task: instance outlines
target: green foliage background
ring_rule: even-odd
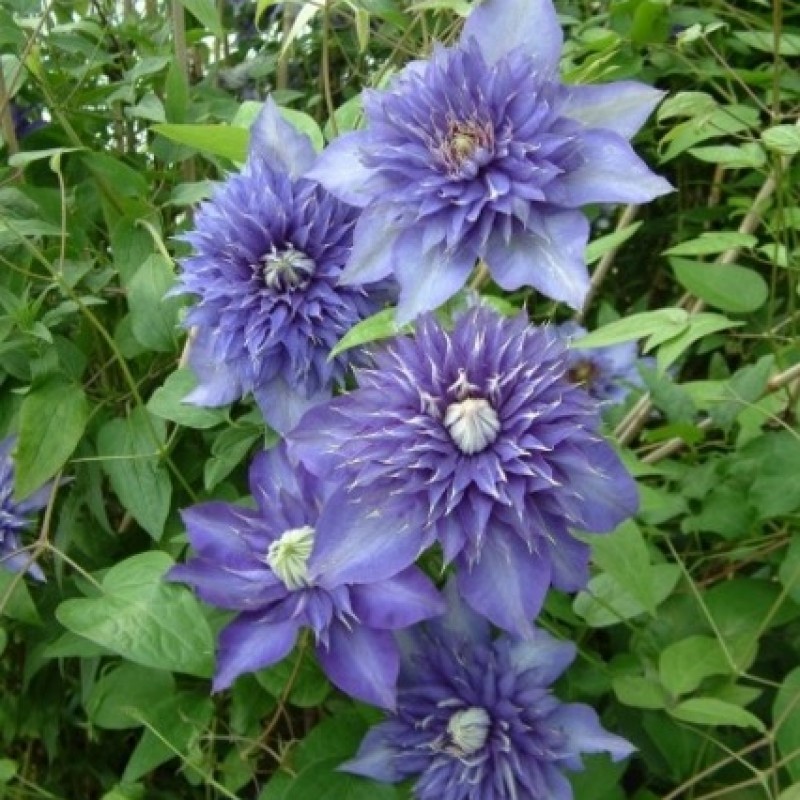
[[[186,547],[178,509],[207,498],[237,499],[244,493],[247,457],[271,439],[251,405],[211,411],[180,404],[194,379],[184,367],[183,300],[167,299],[194,205],[243,158],[255,105],[269,91],[317,144],[360,124],[358,96],[362,87],[382,85],[403,64],[458,36],[466,0],[334,0],[285,4],[193,0],[0,0],[0,430],[17,432],[17,490],[22,497],[52,477],[71,479],[55,491],[28,549],[49,575],[45,585],[0,570],[0,798],[257,798],[261,800],[399,800],[408,789],[380,786],[335,772],[378,714],[333,692],[303,646],[288,661],[210,697],[214,633],[225,619],[160,577]],[[625,766],[596,757],[573,779],[577,800],[800,799],[800,346],[798,342],[800,87],[800,8],[780,0],[563,2],[556,2],[569,36],[561,68],[567,82],[643,79],[670,93],[636,143],[651,165],[671,179],[678,191],[646,208],[596,208],[590,256],[597,290],[584,318],[597,345],[636,337],[658,362],[646,375],[648,392],[615,411],[610,428],[640,482],[643,502],[639,518],[593,541],[594,578],[578,598],[552,593],[542,623],[579,644],[580,656],[557,691],[601,710],[606,727],[631,739],[639,753]],[[524,292],[501,300],[541,320],[554,317],[551,305]],[[369,321],[350,340],[370,340],[394,332],[386,316]],[[20,107],[46,124],[23,137],[15,132],[12,110]]]

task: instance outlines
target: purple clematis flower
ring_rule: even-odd
[[[15,133],[17,139],[21,139],[31,134],[44,127],[46,124],[40,117],[40,113],[38,108],[19,104],[12,101],[10,105],[11,115]]]
[[[214,691],[225,689],[241,674],[262,669],[283,659],[293,648],[301,627],[313,630],[317,656],[326,674],[336,686],[354,697],[382,707],[392,708],[400,658],[391,632],[443,612],[444,603],[432,584],[415,566],[388,578],[351,585],[334,570],[317,564],[316,549],[324,544],[328,526],[327,486],[302,468],[292,469],[282,446],[257,455],[250,469],[250,488],[256,503],[255,509],[214,501],[189,508],[182,513],[190,541],[199,556],[171,569],[168,579],[193,585],[204,602],[239,613],[221,632]]]
[[[378,311],[388,296],[374,287],[336,285],[352,246],[352,234],[357,212],[304,176],[317,159],[310,140],[284,121],[274,103],[268,99],[252,130],[249,158],[242,172],[230,177],[198,211],[195,229],[186,235],[196,253],[183,261],[178,292],[196,295],[200,300],[187,314],[185,326],[197,328],[189,360],[200,384],[186,399],[203,407],[225,405],[252,391],[268,424],[281,433],[288,432],[306,409],[330,396],[333,384],[341,382],[357,350],[329,360],[330,349],[354,324]]]
[[[451,607],[446,616],[403,635],[405,646],[398,688],[397,712],[368,732],[356,757],[342,768],[390,784],[415,777],[414,797],[420,800],[572,800],[572,789],[563,772],[582,769],[581,754],[607,752],[615,761],[627,757],[634,749],[627,741],[602,729],[596,712],[584,704],[562,703],[550,692],[550,685],[574,661],[575,645],[557,640],[538,628],[530,639],[513,641],[506,634],[492,640],[488,624],[459,603],[455,591],[448,591]]]
[[[20,534],[31,526],[31,515],[46,506],[53,487],[53,481],[46,484],[26,499],[18,502],[14,500],[14,463],[11,456],[11,452],[15,444],[15,437],[8,437],[0,443],[0,567],[16,572],[26,570],[32,577],[42,581],[46,579],[39,565],[32,561],[28,552],[22,548]]]
[[[510,320],[483,306],[461,315],[449,333],[429,314],[419,320],[415,337],[402,337],[374,355],[375,367],[358,371],[359,388],[308,412],[290,437],[290,450],[314,472],[341,482],[336,532],[318,552],[318,562],[355,581],[391,575],[413,562],[421,550],[438,540],[446,561],[456,563],[459,589],[468,603],[500,627],[527,636],[549,585],[572,592],[584,587],[588,579],[589,547],[572,536],[569,527],[592,532],[609,532],[637,509],[637,488],[611,447],[600,437],[597,403],[567,378],[569,363],[563,341],[550,329],[531,326],[522,314]]]
[[[437,48],[429,61],[413,62],[394,80],[388,91],[363,94],[367,128],[335,139],[309,174],[339,197],[365,210],[356,227],[353,251],[342,282],[374,281],[394,272],[401,288],[397,317],[401,323],[440,305],[463,287],[477,259],[484,259],[498,285],[509,291],[529,284],[549,297],[580,308],[588,288],[588,273],[583,257],[590,227],[580,208],[591,203],[643,203],[671,190],[670,183],[652,173],[628,144],[663,94],[635,81],[593,86],[566,86],[559,81],[557,72],[563,37],[551,0],[483,0],[468,17],[458,46]]]
[[[568,353],[569,372],[568,377],[576,383],[584,387],[589,394],[603,405],[615,405],[623,403],[632,390],[643,386],[642,378],[637,368],[640,363],[646,364],[654,363],[653,359],[639,357],[638,350],[636,342],[624,342],[616,345],[587,349],[577,349],[570,346]],[[556,332],[570,345],[586,335],[587,331],[577,323],[567,322],[556,327]]]

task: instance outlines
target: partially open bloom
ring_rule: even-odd
[[[338,286],[338,280],[351,249],[356,210],[342,203],[316,183],[303,177],[316,159],[311,142],[282,119],[276,106],[269,100],[252,128],[250,154],[242,173],[230,176],[197,213],[195,229],[186,235],[196,253],[182,262],[179,291],[199,298],[186,317],[186,326],[197,328],[189,360],[200,382],[186,401],[208,406],[225,405],[252,391],[268,424],[280,432],[288,431],[307,408],[330,396],[333,384],[341,382],[353,356],[349,352],[329,361],[330,348],[356,323],[380,310],[384,297],[359,286]]]
[[[504,634],[493,641],[487,623],[459,604],[456,594],[450,591],[451,608],[447,616],[405,633],[396,713],[368,733],[354,759],[344,765],[343,769],[381,781],[394,783],[415,777],[414,798],[427,800],[572,800],[572,789],[564,772],[582,769],[581,754],[607,752],[615,761],[624,758],[634,750],[627,741],[602,729],[596,712],[586,705],[560,702],[551,692],[550,685],[573,662],[575,645],[557,640],[538,628],[529,640],[512,640]]]
[[[429,580],[413,566],[390,578],[351,586],[334,571],[321,568],[315,558],[316,548],[325,541],[328,528],[327,487],[302,468],[292,469],[282,446],[256,456],[250,471],[250,486],[256,509],[219,502],[208,502],[185,510],[182,515],[197,557],[170,570],[170,579],[191,584],[208,604],[239,612],[221,633],[214,687],[217,691],[228,687],[237,676],[277,663],[293,649],[300,629],[309,627],[314,634],[317,657],[327,675],[343,692],[381,707],[393,707],[399,658],[391,631],[443,612],[442,600]]]
[[[671,190],[669,183],[651,172],[628,144],[661,97],[661,93],[635,81],[593,86],[562,85],[557,72],[563,37],[551,0],[482,0],[468,18],[457,47],[436,49],[429,61],[414,62],[399,75],[385,92],[364,92],[367,129],[336,138],[310,173],[338,196],[365,209],[356,227],[353,252],[342,280],[360,282],[395,274],[401,288],[397,319],[405,321],[444,302],[463,286],[478,257],[484,259],[497,283],[508,291],[529,284],[544,294],[579,309],[589,287],[584,254],[590,226],[580,208],[591,203],[642,203]]]
[[[597,403],[567,378],[569,363],[563,342],[550,328],[532,326],[522,314],[510,320],[483,306],[463,314],[449,333],[430,314],[419,319],[415,337],[402,337],[374,355],[374,368],[358,370],[358,389],[308,412],[290,437],[290,449],[317,474],[330,476],[342,484],[338,535],[331,537],[318,559],[354,580],[393,574],[413,561],[422,549],[438,540],[447,562],[456,561],[459,589],[469,604],[502,628],[525,635],[551,584],[570,592],[583,588],[588,578],[588,547],[570,534],[570,528],[593,532],[609,532],[637,508],[637,488],[611,447],[600,437]]]
[[[46,505],[53,486],[52,482],[48,483],[27,498],[21,501],[14,501],[14,465],[11,455],[15,442],[14,437],[8,437],[0,443],[0,567],[16,572],[25,570],[37,580],[44,580],[44,575],[40,567],[32,560],[29,552],[22,548],[21,533],[32,525],[32,515]]]
[[[568,377],[576,383],[584,387],[589,394],[601,404],[612,405],[623,403],[631,391],[644,385],[637,367],[641,363],[651,363],[652,359],[640,359],[636,341],[596,348],[575,348],[570,345],[586,335],[586,330],[574,322],[567,322],[557,326],[556,331],[570,346],[568,352]]]

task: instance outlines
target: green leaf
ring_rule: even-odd
[[[51,148],[40,150],[22,151],[9,156],[8,159],[8,164],[13,167],[18,168],[24,167],[39,160],[47,159],[67,153],[75,152],[86,149],[81,147],[71,147],[67,148]]]
[[[264,11],[271,6],[279,2],[279,0],[258,0],[256,7],[255,18],[255,22],[258,23]]]
[[[219,38],[225,37],[225,31],[221,23],[214,0],[180,0],[182,5],[210,32]]]
[[[174,352],[177,348],[177,333],[178,312],[183,304],[182,298],[176,297],[165,298],[166,293],[174,286],[175,276],[171,262],[160,254],[152,254],[145,260],[131,280],[128,291],[128,302],[131,314],[131,323],[134,336],[144,346],[156,351],[165,352]]]
[[[145,800],[145,787],[140,784],[126,783],[115,785],[109,792],[102,796],[101,800]]]
[[[135,83],[143,78],[154,75],[159,73],[176,60],[167,56],[154,56],[145,56],[136,60],[135,64],[126,72],[126,77],[131,83]]]
[[[778,795],[777,800],[800,800],[800,781],[786,788]]]
[[[779,579],[790,596],[796,603],[800,603],[800,533],[795,533],[792,538],[787,551],[779,567]],[[793,476],[787,476],[791,481]]]
[[[668,691],[675,696],[692,692],[699,687],[703,680],[709,676],[731,674],[731,668],[718,641],[710,637],[698,635],[686,638],[667,647],[661,654],[659,660],[659,671],[661,682]]]
[[[621,790],[621,779],[628,765],[622,760],[614,764],[606,754],[587,754],[582,756],[583,767],[581,771],[569,773],[569,780],[572,785],[574,800],[624,800],[625,796]],[[637,795],[637,800],[645,800],[641,796]]]
[[[643,224],[640,220],[629,225],[623,229],[600,237],[590,242],[587,247],[585,253],[585,257],[586,263],[590,265],[594,263],[607,253],[619,247],[634,235]]]
[[[748,499],[757,512],[759,519],[768,519],[784,516],[800,508],[800,482],[795,478],[800,472],[800,445],[794,432],[786,431],[778,431],[765,434],[747,443],[740,452],[741,461],[740,467],[744,469],[746,464],[751,463],[755,479],[749,484]]]
[[[167,205],[172,205],[180,207],[193,206],[200,202],[209,198],[213,194],[214,185],[212,181],[208,180],[202,180],[194,182],[177,184],[172,191]]]
[[[37,625],[41,623],[41,619],[36,608],[25,580],[20,578],[17,574],[5,569],[0,569],[0,614],[13,619],[32,625]]]
[[[0,7],[0,44],[5,45],[11,45],[18,52],[22,52],[26,46],[27,38],[25,34],[17,24],[12,14]]]
[[[132,118],[144,119],[150,121],[161,123],[166,121],[166,116],[164,106],[160,98],[154,92],[147,92],[136,105],[125,108],[126,115]]]
[[[784,125],[776,125],[761,132],[761,138],[767,148],[782,155],[791,156],[800,152],[800,128],[795,125]]]
[[[662,162],[668,161],[688,149],[705,140],[759,128],[760,124],[760,115],[758,109],[743,104],[721,106],[709,112],[699,115],[677,125],[667,132],[662,141],[668,145],[662,157]]]
[[[281,770],[279,770],[272,774],[272,775],[260,794],[258,796],[258,800],[284,800],[286,792],[293,782],[295,776]]]
[[[773,708],[772,717],[776,731],[775,735],[779,751],[784,758],[792,757],[786,764],[786,769],[794,781],[800,781],[800,666],[787,673],[778,691]]]
[[[723,483],[713,488],[704,499],[700,513],[685,518],[682,524],[682,530],[687,533],[692,532],[711,532],[716,533],[728,539],[736,539],[750,534],[755,520],[755,515],[747,499],[746,494],[739,486]]]
[[[306,32],[313,19],[320,11],[322,7],[314,3],[303,3],[292,22],[290,30],[283,35],[283,40],[280,52],[280,59],[285,58],[294,41],[302,34]]]
[[[189,90],[187,77],[182,66],[177,59],[171,59],[164,86],[166,98],[164,104],[167,121],[171,123],[185,123],[187,111],[189,101]]]
[[[210,428],[220,424],[226,419],[223,411],[199,406],[184,402],[184,398],[196,387],[197,381],[191,369],[179,369],[169,375],[164,384],[155,391],[147,404],[148,410],[157,416],[189,428],[204,429]]]
[[[355,755],[361,742],[369,727],[367,719],[356,710],[338,711],[334,716],[324,720],[307,734],[297,749],[294,760],[295,767],[301,770],[319,761],[336,758],[341,762]]]
[[[704,232],[699,237],[682,242],[664,251],[664,255],[683,256],[691,256],[717,254],[735,248],[753,248],[758,242],[757,238],[753,235],[734,232]]]
[[[358,323],[343,336],[332,349],[329,358],[333,358],[348,349],[374,341],[394,336],[402,332],[409,332],[413,328],[409,325],[398,325],[395,320],[395,308],[387,308]]]
[[[619,701],[625,705],[637,708],[656,710],[666,708],[667,698],[661,685],[640,675],[620,675],[612,678],[612,688]]]
[[[219,124],[158,124],[151,127],[152,131],[180,144],[186,145],[200,151],[223,157],[235,162],[242,162],[246,161],[249,136],[249,132],[241,127]]]
[[[769,295],[769,287],[760,274],[751,269],[732,264],[705,263],[670,257],[670,263],[677,279],[688,291],[715,307],[732,313],[748,313],[761,307]]]
[[[282,695],[289,680],[293,678],[292,688],[289,694],[289,701],[298,707],[309,708],[320,705],[330,691],[330,685],[310,652],[297,648],[292,654],[280,662],[269,668],[256,673],[256,678],[261,686],[277,698]],[[297,665],[298,658],[303,658],[298,670]]]
[[[102,465],[121,503],[144,529],[157,541],[161,536],[171,503],[172,486],[168,472],[159,463],[158,451],[164,441],[164,426],[161,420],[150,417],[146,409],[136,409],[128,418],[113,420],[103,426],[98,435],[98,454],[103,461]]]
[[[603,573],[590,579],[587,590],[578,594],[573,604],[573,609],[577,615],[584,619],[589,626],[597,628],[610,626],[645,613],[647,609],[629,590],[610,574]],[[673,564],[659,564],[651,567],[650,574],[654,601],[657,606],[670,595],[681,575],[680,568]]]
[[[653,591],[650,560],[646,545],[638,526],[631,520],[625,522],[609,535],[586,537],[592,547],[592,558],[599,568],[616,579],[640,605],[651,614],[655,613],[656,603]]]
[[[671,338],[683,332],[688,326],[689,315],[685,310],[678,308],[666,308],[631,315],[605,325],[572,342],[573,349],[587,349],[607,346],[658,334]]]
[[[705,92],[689,91],[682,91],[668,97],[662,102],[657,111],[657,118],[659,122],[678,117],[689,117],[696,118],[714,111],[719,105],[713,97]]]
[[[45,648],[44,653],[45,658],[73,658],[90,659],[104,656],[113,655],[110,651],[70,631],[67,631]]]
[[[740,169],[745,168],[758,169],[766,163],[766,155],[763,148],[757,142],[748,142],[740,146],[725,145],[697,147],[688,149],[689,154],[702,161],[716,164],[731,169]]]
[[[86,396],[80,387],[57,378],[52,378],[30,391],[21,406],[19,437],[15,455],[15,496],[19,499],[27,498],[62,468],[72,454],[84,433],[90,412]]]
[[[0,761],[0,784],[6,784],[14,778],[18,771],[18,766],[16,762],[7,758],[2,758]]]
[[[657,351],[657,364],[660,371],[664,372],[695,342],[714,333],[727,329],[740,326],[745,323],[730,320],[722,315],[710,313],[699,313],[690,316],[688,328],[679,335],[668,340]]]
[[[86,701],[85,706],[89,720],[98,727],[115,730],[121,730],[139,727],[141,723],[134,712],[143,713],[156,704],[172,696],[175,689],[175,681],[169,672],[143,667],[135,664],[123,663],[104,674],[94,685]]]
[[[781,588],[777,582],[751,577],[741,577],[726,581],[705,592],[703,598],[707,611],[713,619],[717,630],[725,643],[738,670],[746,670],[752,663],[758,653],[758,639],[769,627],[781,622],[781,606],[791,612],[791,601],[785,598],[780,606]],[[765,626],[765,619],[770,623]]]
[[[679,385],[673,383],[669,376],[661,373],[644,365],[640,365],[640,373],[649,392],[653,403],[656,408],[664,412],[670,423],[684,423],[691,425],[695,417],[696,410],[689,394]]]
[[[772,31],[733,31],[733,37],[755,49],[768,53],[774,54],[776,49],[776,38]],[[777,53],[781,55],[792,56],[800,56],[800,35],[782,31],[778,39]]]
[[[136,555],[117,564],[106,573],[101,584],[102,596],[63,601],[56,610],[56,617],[66,628],[137,664],[153,668],[209,677],[213,669],[213,640],[211,631],[198,602],[187,588],[165,581],[164,575],[174,562],[165,552],[151,551]]]
[[[131,755],[122,777],[124,782],[134,782],[164,763],[181,755],[191,763],[190,754],[191,745],[199,739],[210,722],[213,711],[213,704],[207,695],[191,692],[182,692],[165,700],[137,715],[142,723],[146,723],[148,727]]]
[[[140,198],[147,195],[150,190],[148,183],[142,172],[132,167],[119,158],[106,153],[96,152],[81,153],[81,159],[95,176],[103,182],[113,188],[113,193],[132,198]]]
[[[774,367],[774,355],[760,357],[756,363],[748,365],[737,371],[724,386],[725,401],[709,409],[710,414],[716,425],[724,428],[732,424],[740,413],[758,400],[765,391]]]
[[[745,728],[753,728],[762,733],[766,730],[764,723],[752,713],[736,705],[714,698],[693,698],[684,701],[669,709],[669,713],[675,718],[682,721],[702,725],[727,725]]]
[[[236,466],[240,464],[251,448],[262,435],[260,431],[248,427],[233,427],[222,430],[215,440],[212,446],[212,457],[205,462],[204,469],[204,484],[206,489],[210,491],[230,474]]]
[[[355,130],[362,126],[364,117],[362,99],[360,94],[349,99],[336,109],[333,117],[328,120],[323,129],[325,137],[329,141],[335,138],[334,131],[333,120],[335,120],[337,136]]]
[[[143,225],[137,224],[137,220],[125,217],[119,220],[112,230],[111,241],[115,268],[118,272],[125,287],[129,287],[137,272],[144,261],[155,252],[153,238]]]
[[[397,790],[393,785],[375,782],[362,777],[348,774],[336,770],[341,764],[339,757],[316,762],[300,772],[285,793],[282,800],[356,800],[396,800]]]

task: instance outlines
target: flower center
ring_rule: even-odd
[[[300,528],[290,529],[286,531],[276,540],[270,544],[266,558],[266,562],[272,570],[290,591],[305,588],[309,586],[307,563],[313,548],[315,530],[307,525]]]
[[[495,441],[500,430],[501,425],[496,412],[485,398],[479,397],[468,397],[448,406],[445,413],[444,423],[453,441],[464,454],[471,455],[482,451]]]
[[[494,133],[490,123],[482,123],[476,119],[469,119],[465,121],[449,120],[447,131],[436,148],[436,152],[448,173],[455,178],[470,178],[475,176],[480,168],[490,161],[494,147]]]
[[[569,369],[567,374],[570,381],[586,388],[590,388],[599,375],[600,371],[596,364],[587,359],[579,362]]]
[[[263,280],[268,289],[278,292],[284,292],[305,286],[315,271],[316,266],[313,260],[300,251],[294,249],[292,245],[288,245],[286,249],[279,251],[273,247],[272,251],[264,255],[260,260],[263,265]]]
[[[447,732],[452,743],[453,748],[458,756],[469,756],[482,748],[487,740],[491,721],[488,713],[482,707],[471,707],[454,713],[447,724]]]

